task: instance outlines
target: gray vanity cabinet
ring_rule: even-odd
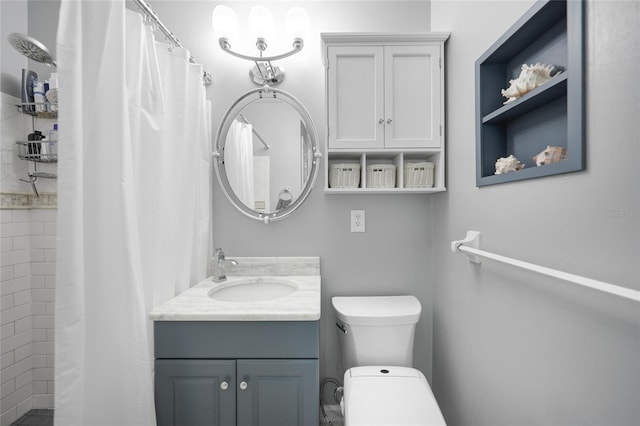
[[[319,327],[317,321],[263,321],[259,322],[229,321],[156,321],[154,325],[155,355],[155,393],[157,426],[304,426],[317,424],[319,416]]]

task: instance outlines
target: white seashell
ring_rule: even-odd
[[[517,79],[508,81],[510,85],[508,88],[501,91],[502,96],[508,98],[504,103],[505,104],[514,101],[525,94],[548,81],[554,76],[561,73],[554,65],[536,63],[535,65],[531,65],[523,64],[521,68],[521,73]]]
[[[496,161],[495,166],[496,171],[495,172],[496,175],[503,174],[523,169],[525,165],[519,162],[519,161],[515,156],[511,155],[505,158],[500,158]]]
[[[567,152],[566,148],[558,146],[546,146],[548,147],[537,155],[532,158],[536,163],[537,166],[541,166],[546,164],[550,164],[555,163],[567,159]]]

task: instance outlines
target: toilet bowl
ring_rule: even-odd
[[[445,421],[426,378],[419,370],[412,368],[414,331],[422,309],[419,302],[414,296],[377,296],[373,297],[333,297],[332,302],[338,320],[336,324],[340,335],[342,362],[344,369],[344,397],[341,405],[345,416],[345,426],[409,426],[446,425]]]
[[[446,425],[438,405],[426,379],[420,371],[414,368],[398,367],[366,366],[368,367],[354,367],[345,372],[344,383],[344,413],[346,426],[371,426],[378,425],[411,426]]]

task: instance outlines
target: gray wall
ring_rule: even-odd
[[[431,371],[432,266],[430,257],[431,243],[431,197],[427,195],[349,196],[324,194],[322,189],[323,175],[322,171],[308,201],[290,218],[267,225],[245,218],[230,205],[216,182],[213,188],[213,242],[216,247],[223,247],[228,256],[320,256],[323,289],[321,329],[321,377],[342,377],[338,365],[339,350],[334,316],[329,298],[336,295],[414,294],[422,301],[423,313],[416,337],[415,363],[429,378]],[[306,106],[315,122],[323,145],[326,138],[324,71],[322,63],[320,32],[429,32],[429,3],[424,1],[311,1],[307,2],[267,2],[277,22],[283,22],[287,11],[293,5],[303,5],[310,17],[311,32],[302,52],[280,62],[287,72],[286,79],[279,87],[292,93]],[[220,50],[211,30],[210,17],[216,2],[154,2],[153,7],[162,18],[213,76],[214,84],[207,89],[208,98],[213,100],[213,123],[215,131],[223,114],[235,99],[255,86],[249,79],[248,72],[252,63],[232,57]],[[350,233],[350,209],[364,209],[366,213],[366,234]],[[247,17],[253,2],[226,2],[233,7],[246,31]],[[249,39],[241,39],[236,45],[241,52],[257,54]],[[290,47],[283,45],[273,47],[273,52],[285,51]]]
[[[450,425],[625,425],[640,424],[640,311],[637,304],[489,261],[476,268],[464,256],[449,252],[450,241],[463,238],[468,229],[482,231],[486,250],[640,290],[640,202],[639,89],[634,83],[640,62],[640,2],[588,1],[586,9],[586,129],[587,169],[583,172],[481,188],[475,188],[474,105],[474,62],[533,2],[457,2],[433,1],[432,6],[432,31],[447,30],[453,32],[448,44],[447,103],[448,191],[433,198],[433,251],[435,270],[434,354],[433,377],[436,396]]]

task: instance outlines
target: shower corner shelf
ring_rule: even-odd
[[[16,105],[18,111],[24,114],[29,115],[33,117],[47,119],[54,119],[58,117],[58,111],[38,111],[36,110],[43,107],[48,108],[52,105],[49,103],[21,103]],[[53,106],[57,108],[57,104]]]
[[[23,160],[41,163],[57,163],[57,146],[49,143],[49,141],[17,141],[16,144],[18,147],[18,157]]]

